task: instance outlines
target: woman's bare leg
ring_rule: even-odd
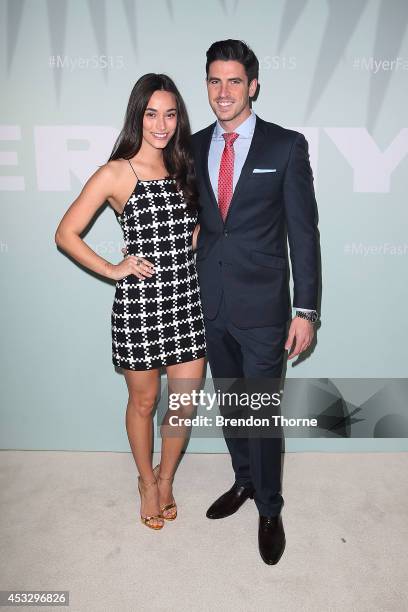
[[[129,397],[126,414],[126,429],[133,456],[142,481],[146,483],[152,483],[155,479],[152,469],[153,429],[152,414],[159,388],[159,369],[143,371],[124,370],[125,377],[129,393]],[[154,486],[144,488],[142,483],[143,500],[141,506],[141,514],[145,516],[151,516],[160,514],[158,487]],[[161,524],[163,520],[155,520],[151,524]]]
[[[160,471],[160,476],[164,479],[171,479],[176,471],[180,456],[191,428],[183,426],[173,427],[166,425],[166,419],[169,415],[169,410],[164,420],[164,424],[162,427],[162,441]],[[203,374],[205,358],[201,358],[192,361],[167,367],[168,387],[169,393],[177,393],[184,392],[189,393],[194,390],[199,389]],[[159,485],[160,505],[161,507],[172,502],[172,481],[159,479]],[[183,412],[185,416],[189,416],[194,410],[194,406],[185,406]],[[174,513],[171,509],[168,513],[169,517]]]

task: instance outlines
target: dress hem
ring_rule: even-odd
[[[197,352],[195,357],[186,359],[179,360],[175,359],[170,359],[166,361],[159,361],[153,362],[150,367],[133,367],[129,363],[112,359],[113,365],[119,368],[134,371],[147,371],[155,369],[159,369],[163,367],[194,361],[206,356],[206,351],[202,351],[198,353]]]

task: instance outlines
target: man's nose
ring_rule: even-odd
[[[229,88],[228,83],[222,83],[220,87],[220,97],[225,98],[229,97]]]

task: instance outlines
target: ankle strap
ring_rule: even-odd
[[[139,479],[143,486],[148,487],[155,485],[157,485],[157,480],[152,481],[154,482],[146,483],[139,475]]]

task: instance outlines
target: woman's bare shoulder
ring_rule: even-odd
[[[117,159],[113,160],[110,160],[103,165],[100,169],[103,170],[105,175],[114,177],[119,178],[126,172],[126,167],[127,161],[123,159]]]
[[[111,160],[100,166],[96,172],[94,173],[94,177],[100,182],[105,184],[106,186],[113,187],[117,184],[122,182],[123,179],[126,175],[126,161],[121,159]]]

